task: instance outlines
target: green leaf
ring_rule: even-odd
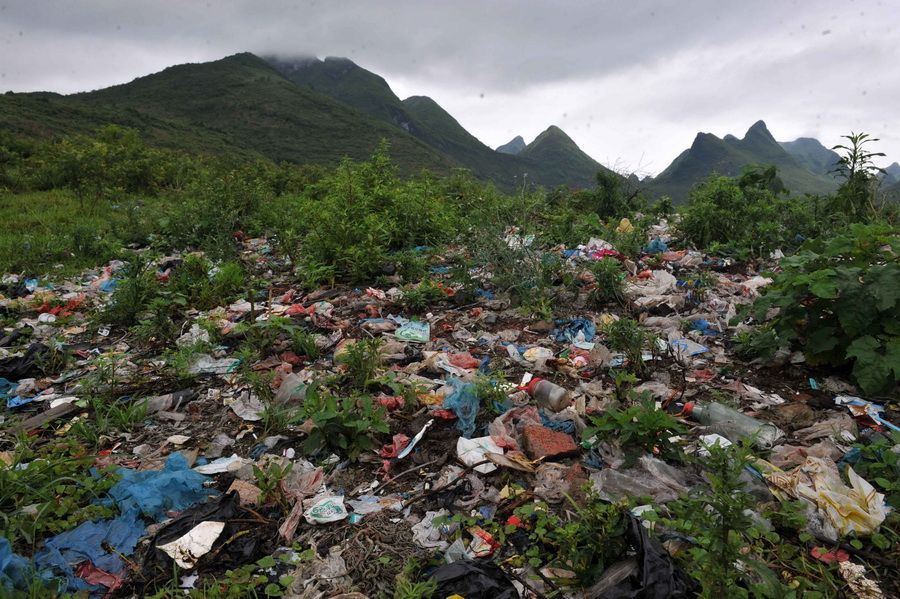
[[[265,556],[256,562],[260,568],[270,568],[276,566],[276,560],[271,556]]]
[[[810,291],[817,297],[825,299],[835,299],[838,295],[838,287],[835,280],[836,272],[832,269],[824,269],[810,274],[807,279]]]

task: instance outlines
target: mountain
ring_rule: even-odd
[[[801,166],[816,174],[830,176],[840,158],[837,153],[825,147],[817,139],[801,137],[793,141],[785,142],[780,142],[781,147],[797,161]]]
[[[521,136],[516,136],[511,141],[496,148],[497,152],[514,155],[518,155],[526,148],[526,144],[524,140]]]
[[[882,176],[882,185],[891,186],[900,183],[900,164],[895,162],[884,169],[885,171]]]
[[[353,108],[379,120],[390,123],[418,136],[419,131],[399,99],[383,78],[357,65],[347,58],[327,57],[323,60],[315,58],[300,58],[294,59],[264,56],[264,60],[289,80],[300,86],[328,96],[346,104]]]
[[[570,154],[579,158],[574,164],[560,164],[553,162],[555,156],[566,157],[567,152],[545,153],[550,162],[530,160],[516,153],[495,151],[470,134],[459,122],[436,102],[427,96],[413,96],[401,101],[383,78],[357,65],[348,59],[329,57],[324,59],[269,57],[268,61],[273,67],[298,86],[323,94],[406,132],[470,171],[478,177],[492,181],[502,188],[509,189],[520,185],[525,173],[533,184],[551,187],[566,184],[577,186],[593,185],[596,171],[600,166],[577,148]],[[524,140],[517,138],[523,151],[525,146]],[[576,145],[564,134],[570,145]]]
[[[711,133],[698,133],[691,147],[683,152],[649,184],[647,189],[651,196],[669,195],[676,203],[687,201],[690,190],[713,174],[737,177],[747,165],[773,165],[777,167],[779,176],[789,190],[795,193],[828,193],[838,187],[833,178],[807,169],[775,140],[763,121],[759,121],[750,127],[742,140],[730,134],[721,139]]]
[[[301,87],[288,80],[264,61],[248,52],[207,63],[178,65],[124,84],[96,91],[65,96],[54,94],[7,94],[0,96],[0,126],[19,133],[49,136],[71,133],[91,132],[104,124],[112,123],[136,128],[153,144],[189,151],[247,158],[264,157],[277,161],[334,164],[344,157],[365,160],[384,137],[391,145],[391,151],[403,171],[409,173],[428,168],[440,173],[447,173],[459,164],[399,129],[346,106],[325,95]]]
[[[595,161],[582,151],[572,139],[556,126],[551,126],[535,138],[517,157],[537,165],[542,165],[545,170],[542,176],[548,177],[560,181],[566,181],[577,187],[590,187],[594,185],[596,180],[596,173],[601,170],[608,170]]]

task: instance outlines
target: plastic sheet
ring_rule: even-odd
[[[485,453],[503,454],[503,450],[489,436],[472,439],[460,437],[457,441],[457,456],[465,465],[470,466],[476,464],[485,460]],[[492,472],[497,469],[494,464],[488,463],[475,467],[474,471],[484,474]]]
[[[208,496],[218,492],[204,488],[204,484],[208,479],[204,476],[189,469],[187,460],[180,452],[170,455],[163,470],[157,471],[137,471],[126,469],[119,469],[121,479],[109,490],[109,495],[123,511],[137,506],[141,513],[158,521],[164,519],[167,511],[185,509],[199,502],[205,501]]]
[[[467,599],[517,599],[519,595],[508,576],[498,567],[491,562],[471,561],[461,560],[442,566],[433,572],[431,577],[438,585],[434,597],[445,597],[458,596]]]
[[[12,552],[12,549],[8,540],[4,537],[0,537],[0,590],[9,591],[14,589],[25,590],[31,581],[33,576],[33,572],[30,560]]]
[[[766,479],[778,489],[787,493],[793,497],[807,500],[816,506],[825,523],[829,525],[839,535],[847,535],[852,533],[869,534],[876,531],[885,518],[888,509],[884,501],[884,495],[875,491],[872,485],[855,473],[850,466],[847,471],[850,487],[844,484],[833,461],[815,457],[808,457],[805,462],[789,473],[774,471],[766,474]],[[831,532],[826,526],[825,533]],[[828,535],[830,539],[837,535]]]
[[[458,419],[457,426],[465,438],[469,438],[475,433],[475,421],[479,408],[479,402],[474,385],[455,378],[450,378],[447,383],[455,389],[452,393],[445,397],[443,404],[444,409],[452,410]]]
[[[680,599],[695,596],[695,583],[682,571],[676,566],[668,553],[658,542],[650,538],[647,531],[637,518],[630,517],[628,540],[636,554],[634,558],[612,565],[595,585],[584,591],[584,597],[601,597],[605,599]]]
[[[136,509],[129,509],[115,519],[83,523],[46,541],[43,549],[35,555],[35,565],[39,570],[51,572],[66,579],[67,591],[74,592],[89,588],[88,583],[80,579],[76,573],[76,568],[81,562],[89,561],[95,567],[115,575],[123,570],[124,564],[119,555],[130,556],[145,530],[145,526]]]
[[[37,363],[38,358],[49,351],[49,347],[41,343],[34,343],[30,345],[22,356],[14,356],[0,359],[0,377],[11,380],[17,381],[24,378],[37,371]]]
[[[591,475],[590,479],[601,498],[611,501],[616,501],[624,497],[651,496],[657,503],[665,503],[673,500],[689,491],[689,485],[684,475],[675,468],[656,458],[646,455],[639,458],[635,467],[627,470],[614,470],[607,468]]]
[[[556,320],[557,328],[552,331],[551,335],[557,342],[562,343],[588,342],[592,341],[596,333],[596,327],[591,320],[583,318],[578,318],[569,320]]]
[[[161,571],[172,571],[172,558],[158,547],[169,545],[196,529],[199,524],[209,522],[224,523],[218,536],[212,540],[210,553],[190,559],[182,554],[180,559],[197,567],[204,568],[211,559],[215,559],[216,567],[229,568],[244,564],[257,556],[260,549],[261,539],[268,534],[269,529],[253,523],[257,518],[240,507],[240,500],[237,492],[230,492],[213,501],[190,508],[160,529],[151,541],[151,546],[157,549],[147,552],[143,569],[148,572]],[[204,526],[214,530],[220,528],[208,524]]]

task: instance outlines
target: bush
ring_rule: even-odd
[[[900,376],[900,265],[898,259],[900,236],[897,229],[886,225],[868,225],[854,224],[846,231],[831,238],[807,242],[797,254],[782,260],[783,269],[752,309],[761,320],[771,308],[779,308],[771,324],[781,341],[801,348],[810,363],[852,367],[852,374],[865,393],[890,391]]]
[[[712,177],[692,191],[688,205],[684,208],[679,228],[686,240],[699,248],[708,248],[716,243],[721,252],[742,258],[763,256],[790,243],[797,233],[786,224],[795,217],[787,218],[797,212],[797,203],[782,196],[783,187],[777,177],[773,166],[767,169],[749,168],[740,178]]]

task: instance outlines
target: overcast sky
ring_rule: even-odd
[[[173,64],[211,60],[240,51],[289,55],[345,56],[386,78],[398,96],[430,95],[484,143],[495,147],[520,133],[528,142],[552,123],[561,127],[587,152],[602,163],[641,173],[657,173],[691,142],[698,131],[741,136],[752,123],[762,118],[779,141],[810,135],[831,146],[850,130],[869,132],[882,139],[878,147],[891,161],[900,159],[900,0],[696,0],[601,2],[503,0],[401,1],[274,1],[0,0],[0,91],[47,90],[68,93],[122,83]]]

